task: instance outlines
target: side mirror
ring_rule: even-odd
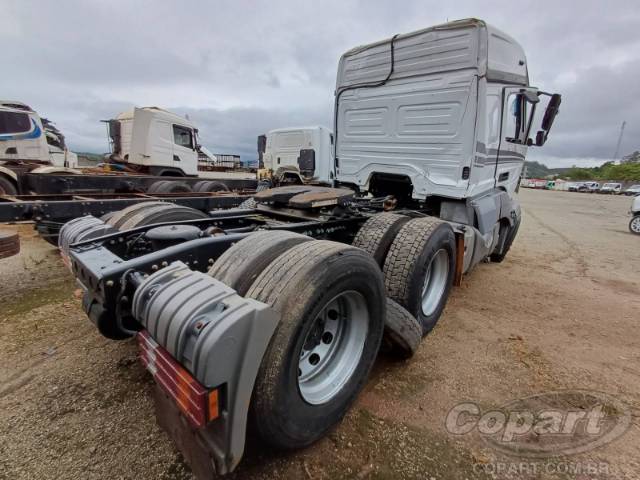
[[[559,107],[561,103],[561,94],[553,94],[547,106],[541,125],[542,129],[548,132],[550,130],[555,118],[559,111]]]

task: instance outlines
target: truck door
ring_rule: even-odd
[[[132,121],[128,161],[131,163],[139,165],[152,165],[160,160],[153,158],[153,145],[154,141],[152,127],[154,116],[154,112],[139,108],[134,108],[133,123]],[[127,145],[124,137],[122,140],[123,146]],[[126,132],[122,132],[123,136]]]
[[[197,175],[197,169],[198,155],[196,149],[194,132],[192,128],[182,125],[172,124],[173,144],[173,167],[181,169],[186,175]]]
[[[43,161],[49,161],[48,147],[39,121],[27,112],[3,109],[0,112],[0,159],[25,159]]]
[[[531,107],[537,102],[537,94],[534,89],[519,87],[504,87],[502,97],[502,119],[500,141],[494,165],[495,186],[511,193],[515,191],[518,185],[525,160],[527,150],[532,113],[536,110]]]

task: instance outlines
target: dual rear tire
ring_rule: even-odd
[[[383,271],[387,295],[411,314],[419,324],[422,336],[430,332],[434,327],[441,315],[448,298],[452,286],[455,273],[456,248],[455,235],[450,225],[434,217],[411,218],[393,213],[381,213],[370,218],[362,227],[354,239],[353,245],[365,250],[374,258]]]
[[[279,448],[291,449],[307,446],[319,439],[343,417],[363,387],[377,355],[383,335],[386,305],[384,281],[380,269],[370,255],[360,249],[334,242],[314,240],[288,232],[273,232],[255,233],[232,247],[219,258],[209,273],[239,291],[246,290],[246,296],[267,304],[280,313],[281,319],[264,356],[255,382],[250,412],[253,428],[266,443]],[[243,271],[258,270],[249,287],[237,271]]]

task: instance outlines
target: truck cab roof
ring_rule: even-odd
[[[150,107],[142,107],[138,109],[153,112],[155,117],[173,123],[196,129],[195,125],[189,120],[184,117],[158,107],[152,106]],[[116,116],[116,120],[133,120],[134,116],[134,108],[121,113]]]
[[[455,21],[396,36],[380,41],[350,49],[342,55],[339,63],[337,89],[367,83],[384,80],[389,73],[391,40],[395,43],[394,79],[440,72],[470,69],[477,69],[480,76],[486,76],[488,80],[529,85],[526,58],[523,48],[510,36],[480,19],[470,18]]]
[[[22,102],[10,100],[0,100],[0,108],[10,110],[15,110],[25,112],[35,112],[31,107],[26,104]]]

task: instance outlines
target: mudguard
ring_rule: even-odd
[[[264,353],[279,321],[279,315],[266,304],[239,296],[234,290],[208,275],[191,270],[181,262],[175,262],[147,277],[136,289],[132,303],[132,313],[153,339],[164,348],[206,388],[219,388],[223,395],[223,414],[204,428],[196,430],[213,461],[218,475],[232,471],[241,459],[244,449],[248,409],[255,379]]]

